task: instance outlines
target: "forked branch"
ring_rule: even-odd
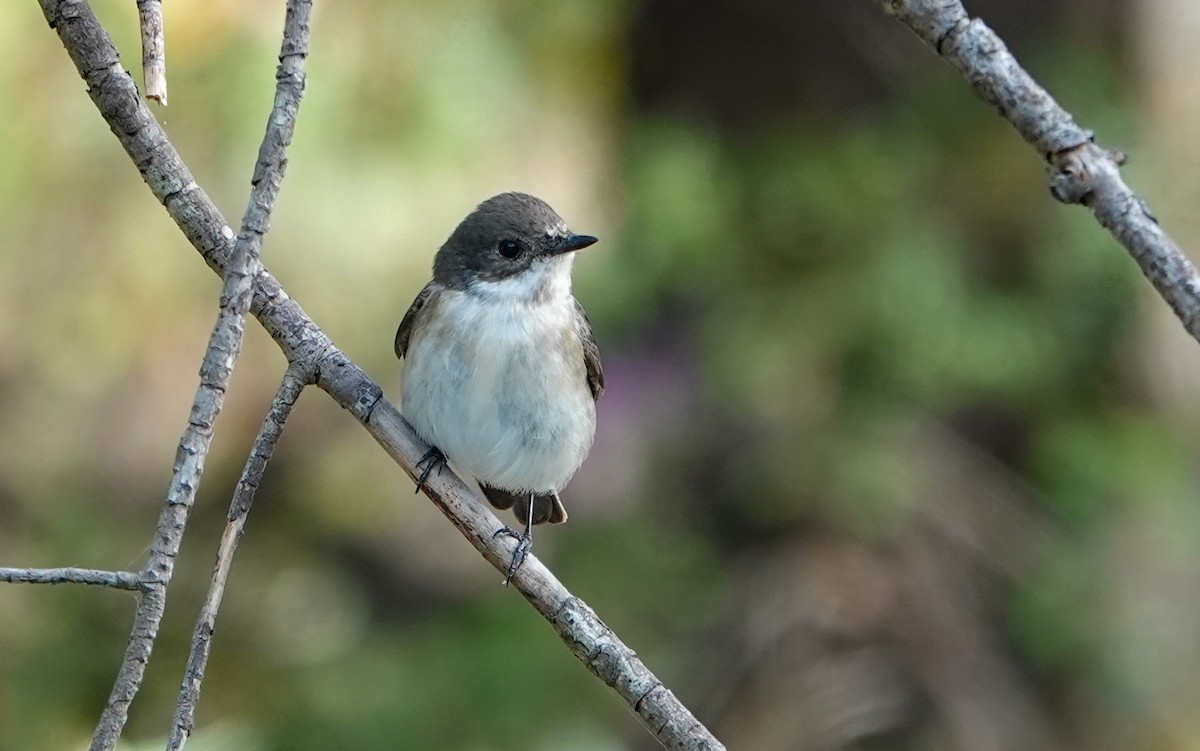
[[[304,373],[300,367],[292,366],[287,370],[255,440],[232,499],[226,526],[220,540],[211,583],[194,629],[189,656],[177,702],[175,715],[167,747],[168,751],[178,751],[183,748],[194,726],[195,715],[216,621],[237,545],[244,531],[246,521],[264,472],[282,433],[284,425],[303,388],[311,382],[311,374]]]
[[[286,165],[285,150],[290,142],[303,82],[303,61],[307,53],[310,0],[289,0],[275,102],[252,181],[253,186],[241,230],[228,255],[218,314],[200,369],[200,381],[177,452],[173,474],[145,567],[136,578],[136,585],[142,594],[121,668],[90,745],[91,751],[110,751],[115,748],[140,685],[165,611],[166,594],[188,519],[200,483],[213,432],[243,340],[245,313],[249,310],[261,243]],[[97,21],[86,2],[42,2],[43,12],[60,33],[82,31]],[[119,76],[128,79],[109,40],[103,39],[98,61],[100,67],[80,69],[95,96]],[[156,2],[139,3],[145,32],[147,13],[158,13],[157,28],[161,45],[161,9]],[[232,232],[224,225],[220,233],[229,242]],[[78,44],[87,44],[87,35],[74,39]],[[114,580],[128,583],[114,572]],[[76,580],[88,578],[75,573]]]

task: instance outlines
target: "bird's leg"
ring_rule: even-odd
[[[503,585],[507,587],[531,550],[532,546],[532,537],[533,515],[534,496],[531,492],[529,497],[526,522],[523,533],[519,534],[506,527],[499,530],[492,536],[506,535],[518,540],[507,570]]]
[[[419,473],[416,483],[415,494],[420,493],[428,477],[434,469],[440,470],[447,463],[447,459],[441,450],[436,447],[430,447],[414,467]]]

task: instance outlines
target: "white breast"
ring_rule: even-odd
[[[431,309],[410,342],[402,378],[401,412],[425,440],[441,449],[455,466],[490,485],[515,492],[526,491],[545,492],[561,490],[581,464],[592,443],[595,422],[594,403],[587,385],[581,341],[576,330],[574,300],[569,293],[544,295],[534,303],[510,280],[471,291],[441,290],[427,302]]]

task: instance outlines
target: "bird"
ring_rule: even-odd
[[[596,405],[605,387],[600,355],[586,313],[572,293],[571,274],[575,253],[598,242],[596,237],[573,233],[559,214],[544,201],[526,193],[506,192],[483,201],[459,223],[433,259],[432,276],[404,315],[395,336],[394,350],[402,361],[400,413],[430,448],[418,464],[417,492],[432,470],[448,464],[476,481],[485,498],[497,509],[512,509],[525,530],[519,534],[506,527],[496,532],[518,539],[504,582],[506,587],[532,547],[532,526],[543,523],[562,524],[568,516],[559,495],[583,462],[594,440]]]

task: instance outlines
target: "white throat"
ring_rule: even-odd
[[[567,253],[544,260],[535,260],[529,268],[517,275],[498,281],[474,280],[467,289],[468,293],[481,298],[497,302],[518,303],[548,303],[569,299],[571,292],[571,273],[574,257],[574,253]]]

